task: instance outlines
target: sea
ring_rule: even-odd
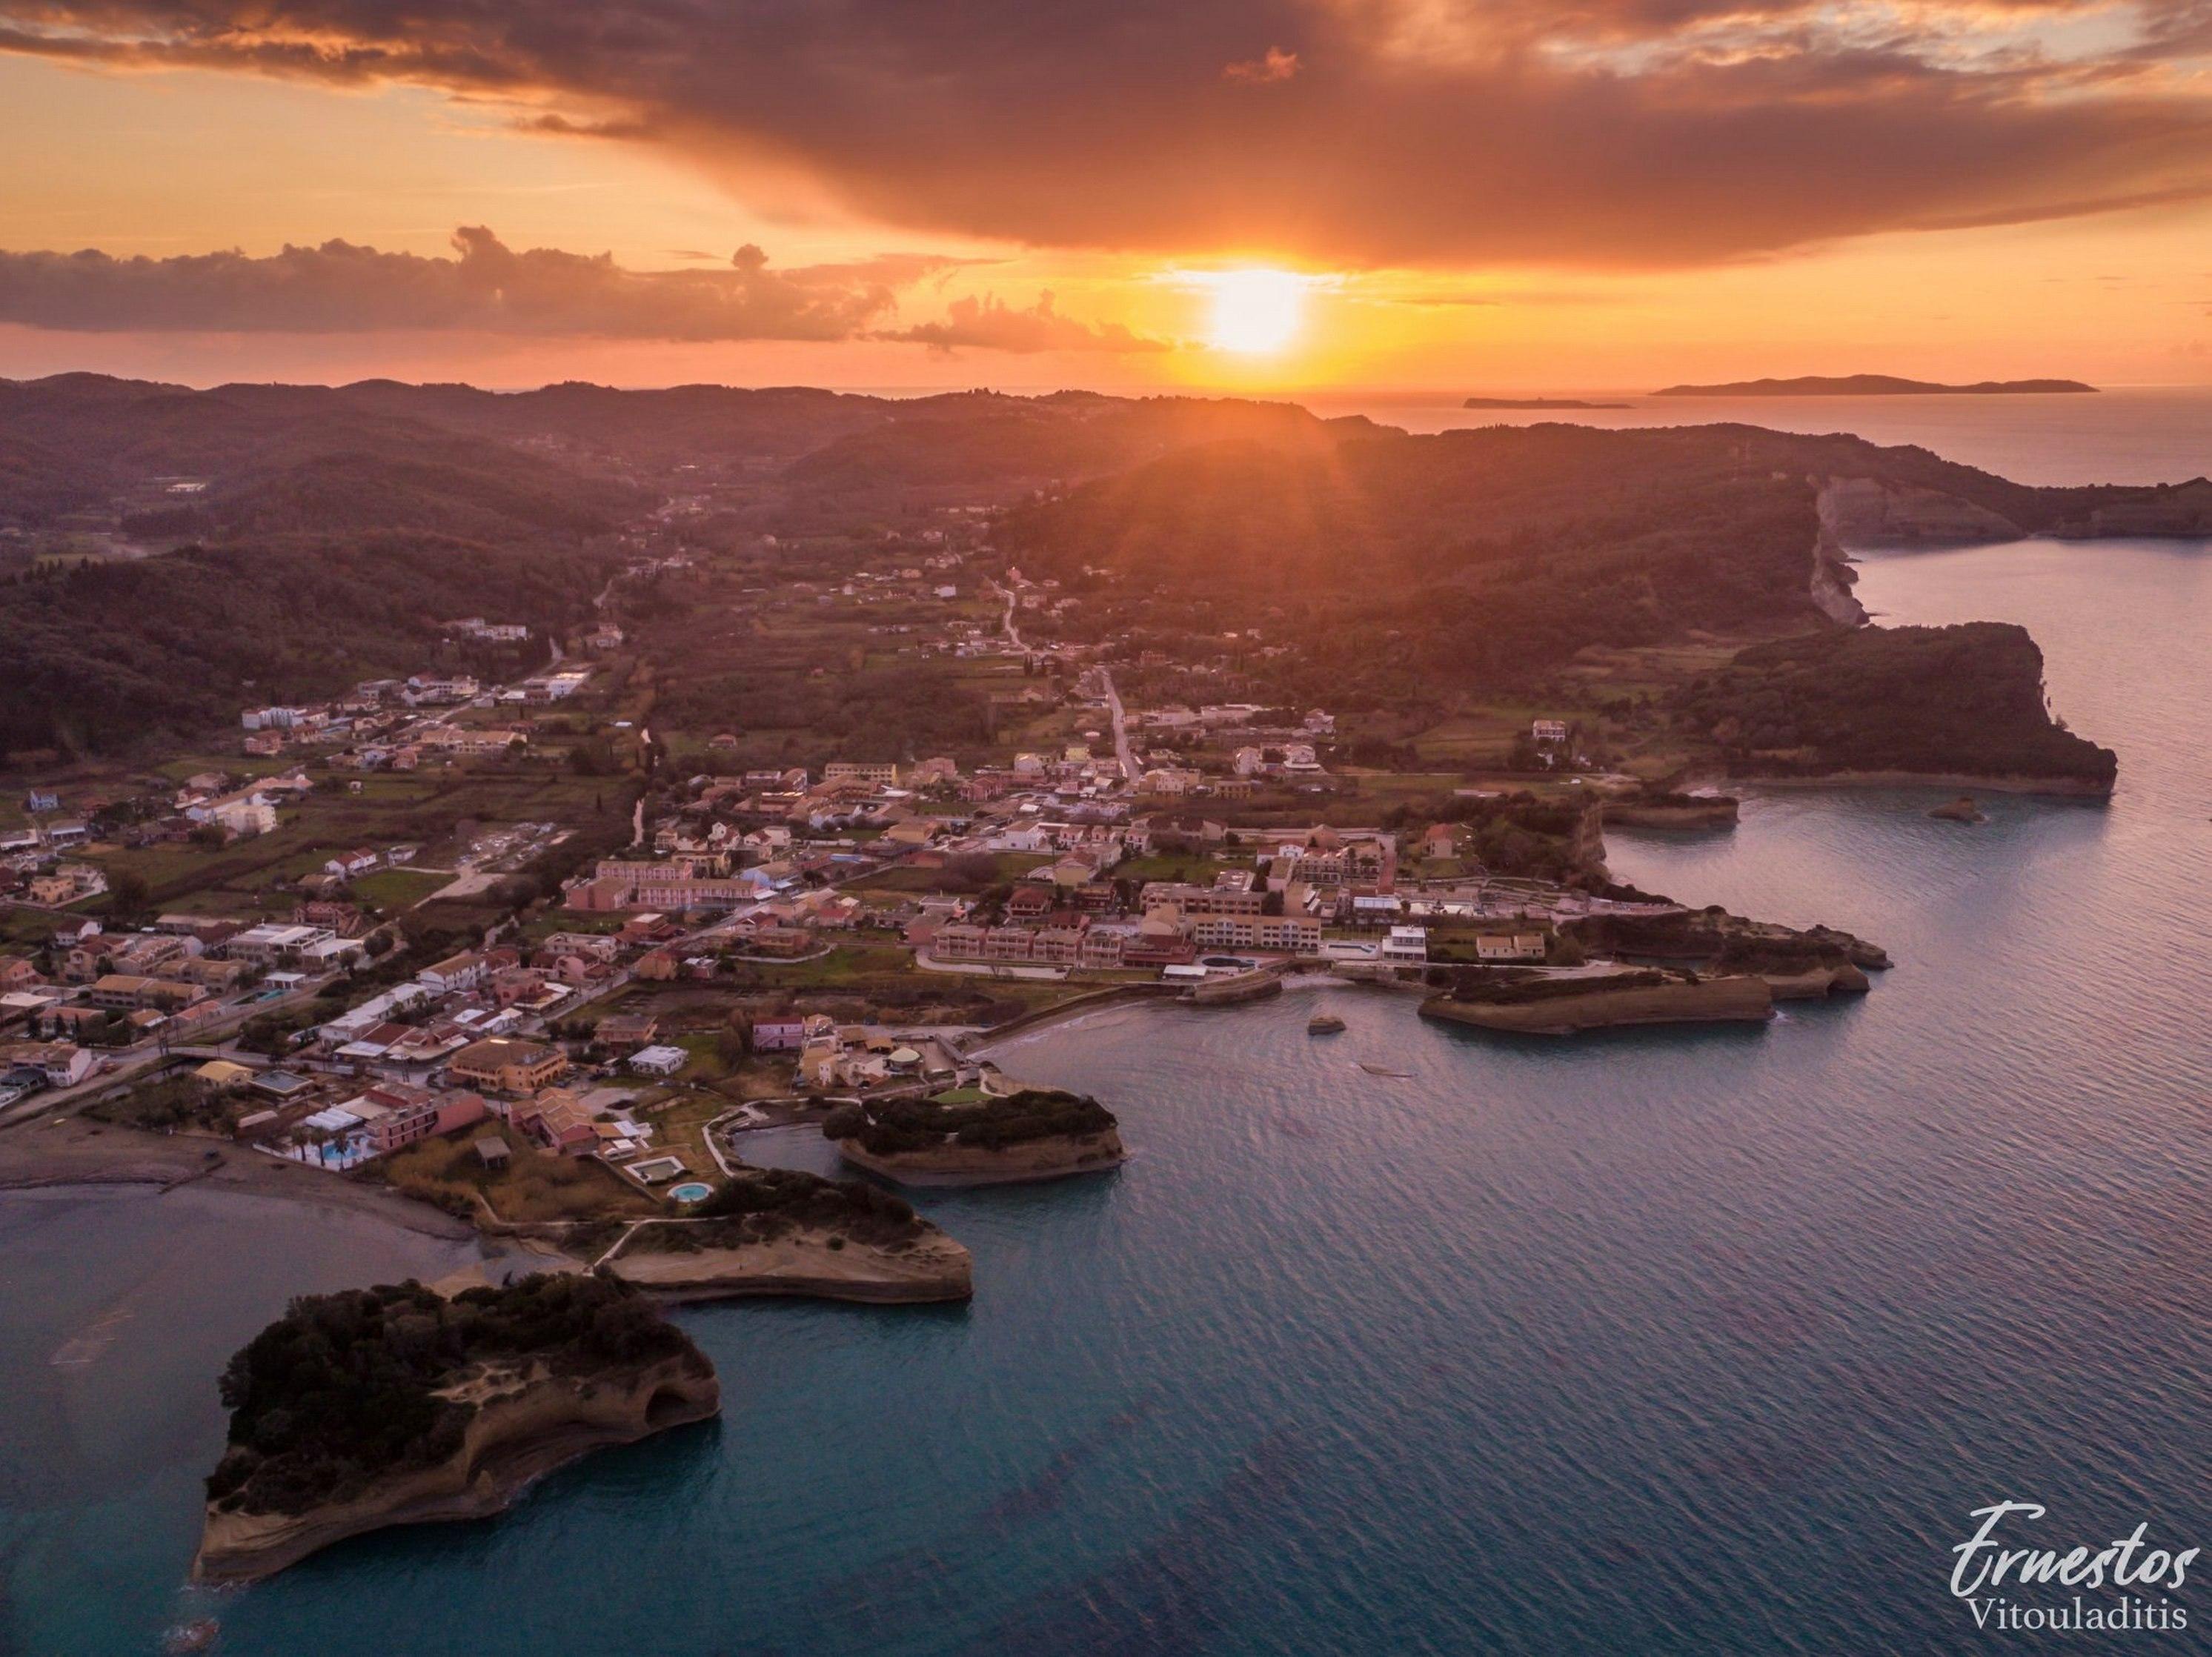
[[[1954,1653],[2005,1648],[2212,1651],[2212,1565],[2154,1588],[2004,1587],[2014,1611],[2085,1605],[2166,1625],[2112,1636],[1999,1633],[1952,1591],[1954,1564],[1993,1502],[2013,1545],[2096,1550],[2143,1528],[2144,1550],[2212,1546],[2212,545],[2037,543],[1863,557],[1861,594],[1884,622],[2020,621],[2041,641],[2056,712],[2121,755],[2118,792],[2105,804],[1988,795],[1979,827],[1931,820],[1926,791],[1753,793],[1733,833],[1610,836],[1613,868],[1639,887],[1877,939],[1896,960],[1865,998],[1790,1006],[1769,1026],[1519,1041],[1423,1024],[1407,998],[1332,985],[1246,1009],[1118,1008],[1013,1040],[1000,1059],[1018,1076],[1094,1092],[1119,1113],[1134,1157],[1117,1172],[1044,1187],[921,1193],[921,1206],[974,1250],[976,1298],[958,1309],[738,1303],[678,1314],[724,1377],[724,1418],[590,1458],[544,1480],[501,1518],[360,1538],[243,1591],[188,1588],[200,1477],[220,1452],[222,1359],[296,1292],[451,1269],[453,1246],[283,1203],[187,1188],[0,1195],[0,1653],[68,1657],[149,1653],[184,1618],[219,1618],[221,1653],[268,1657],[1192,1657]],[[1837,420],[2040,482],[2100,475],[2041,422],[1942,439],[1954,407],[1871,417],[1855,401]],[[2212,450],[2177,438],[2111,475],[2192,476]],[[760,1140],[761,1158],[827,1168],[820,1141],[788,1133]],[[1322,1007],[1349,1028],[1309,1037]]]

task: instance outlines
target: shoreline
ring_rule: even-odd
[[[2103,801],[2110,799],[2114,789],[2075,779],[1984,775],[1965,773],[1842,772],[1814,775],[1730,774],[1728,781],[1757,788],[1793,791],[1826,788],[1840,790],[1923,789],[1955,792],[1964,791]]]
[[[408,1231],[452,1241],[486,1241],[481,1229],[386,1187],[365,1184],[260,1154],[228,1141],[198,1135],[149,1133],[73,1116],[41,1123],[26,1123],[0,1135],[0,1192],[82,1187],[148,1187],[158,1194],[187,1186],[366,1216]]]

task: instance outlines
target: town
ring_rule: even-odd
[[[163,787],[32,788],[0,847],[0,1114],[64,1114],[207,1137],[335,1174],[367,1173],[489,1222],[586,1219],[702,1194],[742,1156],[733,1134],[817,1113],[833,1098],[963,1089],[991,1079],[982,1042],[1019,1023],[1116,998],[1167,995],[1207,1005],[1273,993],[1295,971],[1418,990],[1462,966],[1580,973],[1587,953],[1560,926],[1602,913],[1670,914],[1674,906],[1604,884],[1598,801],[1637,792],[1637,778],[1596,770],[1575,720],[1536,715],[1502,748],[1521,776],[1479,784],[1346,766],[1338,715],[1182,694],[1233,680],[1216,666],[1087,639],[1079,598],[991,554],[988,518],[949,511],[887,565],[782,583],[703,568],[676,501],[564,638],[481,615],[453,620],[419,673],[359,683],[340,698],[241,707],[234,755],[181,758]],[[660,604],[670,587],[714,592],[754,627],[787,615],[919,663],[952,664],[982,686],[992,735],[936,755],[886,754],[880,741],[795,763],[743,726],[714,731],[686,716]],[[515,665],[507,678],[455,667],[459,654]],[[683,637],[711,625],[687,607]]]

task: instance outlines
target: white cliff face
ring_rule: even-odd
[[[1818,502],[1824,537],[1837,544],[1882,545],[1962,544],[2021,539],[2026,531],[2000,514],[1954,496],[1926,489],[1891,484],[1872,478],[1828,478],[1820,484]]]

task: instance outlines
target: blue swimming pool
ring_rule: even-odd
[[[676,1201],[684,1203],[696,1203],[703,1200],[713,1194],[712,1187],[702,1182],[691,1181],[672,1187],[668,1195]]]

